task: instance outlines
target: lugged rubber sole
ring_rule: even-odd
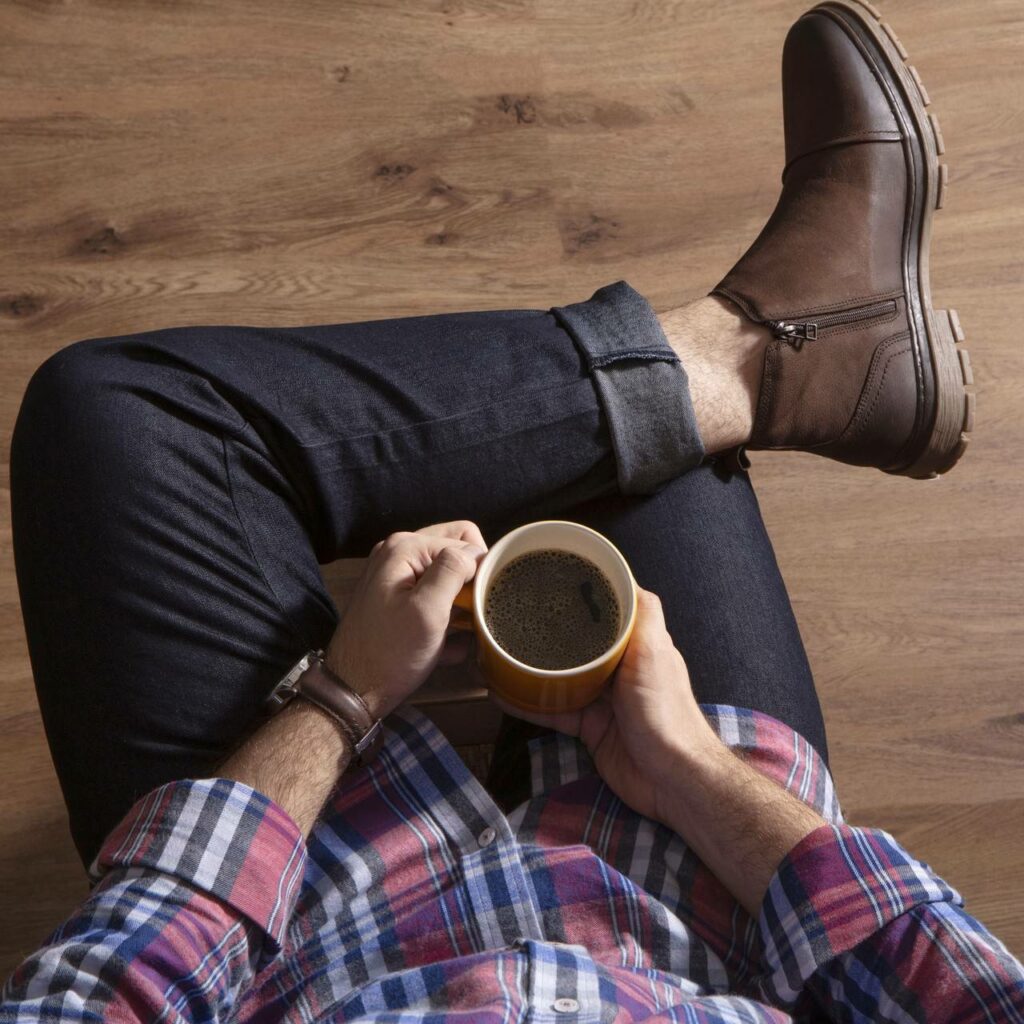
[[[950,470],[962,456],[969,442],[974,420],[975,394],[966,390],[973,380],[968,351],[963,347],[964,335],[956,310],[933,309],[929,281],[929,256],[932,215],[944,206],[948,191],[948,165],[937,160],[945,151],[945,144],[936,114],[925,109],[930,105],[930,98],[916,69],[909,63],[907,50],[875,6],[867,0],[826,0],[820,8],[846,12],[854,17],[883,55],[916,124],[918,139],[924,152],[926,199],[918,236],[918,285],[935,393],[933,418],[926,441],[909,463],[889,472],[921,479],[932,479]]]

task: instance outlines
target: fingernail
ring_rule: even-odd
[[[471,544],[467,544],[464,550],[472,556],[472,557],[477,559],[486,554],[486,550],[477,545]]]

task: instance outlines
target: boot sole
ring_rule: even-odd
[[[885,471],[920,479],[932,479],[950,470],[966,451],[974,421],[975,395],[965,389],[974,382],[969,356],[962,344],[964,336],[956,310],[933,309],[929,278],[929,255],[933,212],[943,207],[947,196],[948,165],[937,160],[946,150],[937,117],[926,109],[931,101],[916,69],[909,63],[907,51],[889,24],[883,22],[879,11],[867,0],[828,0],[814,9],[837,15],[869,38],[885,62],[886,84],[896,87],[913,122],[924,159],[923,172],[925,195],[917,236],[917,285],[930,365],[918,367],[922,384],[925,389],[930,375],[934,392],[934,408],[929,426],[921,425],[914,433],[927,439],[904,465]],[[922,403],[926,415],[928,404]]]

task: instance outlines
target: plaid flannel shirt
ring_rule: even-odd
[[[92,868],[97,884],[86,902],[19,967],[4,989],[0,1020],[207,1021],[376,1021],[417,1022],[779,1021],[824,1014],[841,1021],[1024,1021],[1024,970],[999,941],[963,911],[960,896],[884,832],[844,825],[828,771],[808,743],[775,719],[753,712],[715,705],[704,710],[722,738],[830,822],[807,836],[779,865],[756,920],[744,911],[677,835],[625,807],[597,777],[580,743],[559,735],[531,742],[533,797],[506,818],[442,736],[421,713],[406,707],[389,719],[386,745],[373,765],[344,776],[307,844],[291,819],[259,792],[222,778],[170,783],[144,797],[110,836]]]

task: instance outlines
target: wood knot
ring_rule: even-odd
[[[105,255],[111,254],[123,247],[125,243],[113,227],[109,226],[98,231],[84,239],[81,245],[82,250],[87,252]]]
[[[329,77],[335,82],[339,84],[346,82],[349,78],[350,74],[350,65],[335,65],[330,68],[328,72]]]
[[[582,250],[595,247],[606,239],[617,238],[619,222],[593,213],[579,220],[571,219],[563,220],[559,226],[564,251],[570,256]]]
[[[441,231],[427,236],[425,240],[428,245],[444,246],[456,240],[457,236],[446,231]]]
[[[455,186],[438,177],[432,177],[426,182],[422,193],[425,207],[435,212],[439,219],[448,217],[451,212],[463,209],[470,205],[470,198],[464,194]]]
[[[403,180],[417,169],[412,165],[403,163],[396,163],[394,164],[383,164],[379,165],[374,173],[374,177],[381,179],[392,181],[396,181]]]
[[[0,307],[6,315],[16,318],[22,318],[29,317],[41,311],[43,307],[41,300],[37,297],[27,292],[0,300]]]
[[[516,97],[504,94],[499,97],[497,106],[501,112],[514,117],[517,124],[531,124],[536,122],[537,118],[536,106],[530,96]]]

